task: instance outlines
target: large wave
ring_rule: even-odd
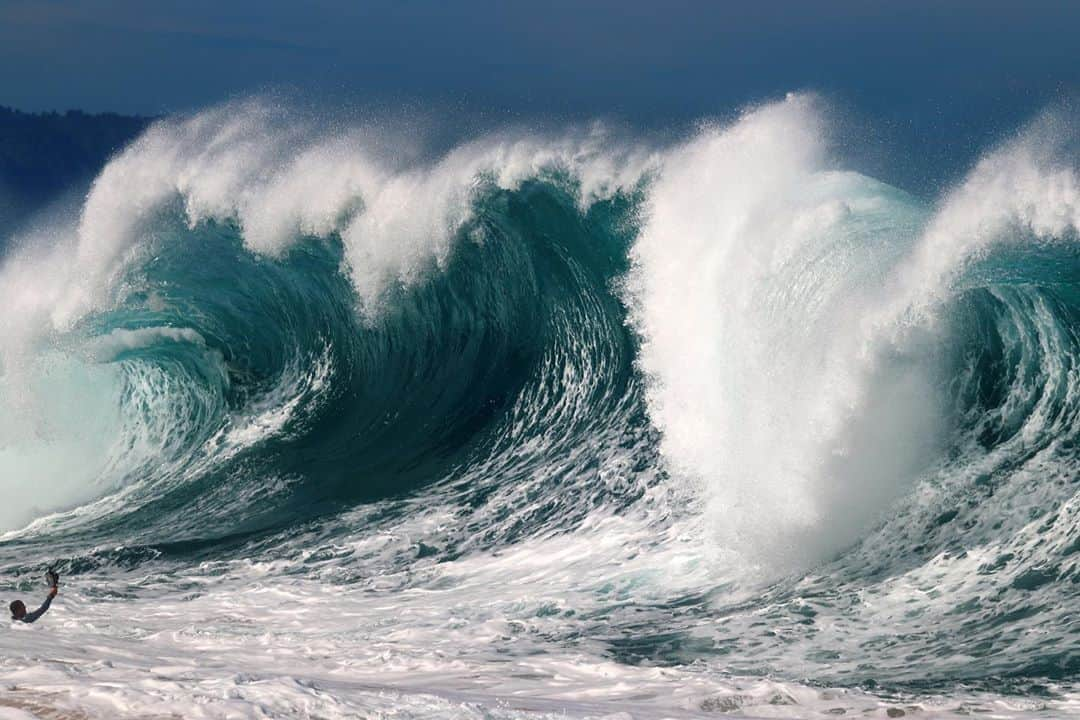
[[[562,537],[592,537],[602,557],[584,574],[593,589],[628,573],[666,567],[660,589],[631,583],[627,602],[657,616],[654,629],[616,613],[608,642],[619,659],[720,663],[728,670],[860,683],[877,648],[891,647],[894,661],[874,660],[894,682],[1001,675],[1073,677],[1078,657],[1047,647],[1068,642],[1067,608],[1076,595],[1076,436],[1079,297],[1075,289],[1080,202],[1074,132],[1059,115],[1048,114],[984,157],[961,183],[933,203],[841,167],[832,144],[828,114],[812,96],[792,96],[665,145],[628,139],[598,126],[546,136],[522,131],[481,137],[436,156],[377,127],[326,127],[255,100],[159,123],[108,164],[91,188],[76,223],[17,239],[1,270],[0,476],[6,502],[0,513],[8,547],[62,546],[72,571],[167,558],[283,555],[327,537],[372,537],[391,518],[435,512],[417,547],[393,562],[448,562]],[[638,642],[624,637],[674,633],[698,642]],[[585,632],[569,619],[554,643]],[[1059,625],[1041,640],[1029,632],[1039,622]],[[100,556],[102,544],[122,546],[122,558]],[[697,612],[670,614],[689,595]],[[874,629],[901,628],[887,641]]]

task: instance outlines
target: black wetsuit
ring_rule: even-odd
[[[22,622],[27,623],[33,623],[43,615],[49,608],[54,597],[51,593],[39,608],[32,613],[28,613],[18,620]]]

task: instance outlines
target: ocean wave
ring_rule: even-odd
[[[255,560],[285,582],[369,582],[372,593],[416,590],[469,602],[476,587],[493,587],[484,607],[495,616],[518,608],[496,576],[543,596],[560,588],[533,641],[564,647],[587,641],[592,652],[620,661],[811,679],[840,685],[981,682],[992,676],[1074,678],[1077,656],[1050,648],[1067,642],[1076,574],[1077,255],[1080,195],[1071,126],[1050,112],[985,156],[957,186],[932,203],[840,166],[820,99],[795,94],[668,144],[623,138],[601,126],[551,135],[521,132],[481,137],[434,157],[374,127],[324,128],[254,100],[158,123],[100,173],[74,226],[14,244],[0,271],[2,321],[0,473],[9,504],[0,515],[6,564],[48,542],[77,579],[152,567],[171,583],[215,564]]]

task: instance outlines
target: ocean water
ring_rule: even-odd
[[[595,126],[548,133],[506,130],[430,152],[383,125],[327,126],[257,99],[158,122],[103,168],[74,217],[57,216],[5,241],[0,283],[0,588],[35,605],[49,564],[63,574],[61,594],[44,620],[0,631],[0,717],[353,718],[1080,717],[1080,177],[1077,135],[1067,117],[1049,111],[984,153],[963,179],[933,198],[918,197],[844,167],[834,114],[815,96],[793,95],[662,143]]]

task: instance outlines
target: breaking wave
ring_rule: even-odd
[[[376,127],[326,128],[260,102],[246,102],[158,123],[102,170],[72,226],[17,239],[0,270],[0,466],[4,565],[15,577],[30,571],[27,556],[55,555],[76,585],[144,567],[189,577],[210,562],[271,563],[263,572],[300,582],[367,582],[370,591],[491,592],[494,614],[506,620],[526,595],[554,602],[529,647],[577,649],[591,657],[854,688],[952,694],[1001,682],[1072,683],[1080,669],[1071,608],[1080,592],[1077,415],[1080,404],[1080,203],[1075,132],[1051,112],[984,156],[961,183],[932,203],[843,167],[835,158],[828,115],[813,96],[791,96],[666,145],[626,139],[599,126],[551,135],[522,132],[485,136],[433,156]],[[482,633],[460,637],[468,656],[487,657]],[[416,652],[446,619],[417,632]]]

